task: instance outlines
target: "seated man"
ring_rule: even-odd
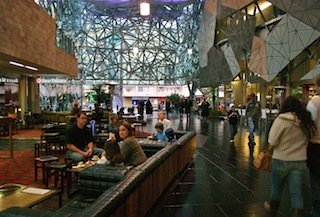
[[[76,162],[82,161],[86,161],[86,160],[94,155],[100,155],[103,151],[103,149],[98,148],[94,147],[93,138],[91,131],[88,127],[86,127],[88,120],[86,113],[82,112],[79,112],[76,117],[76,123],[70,126],[71,127],[67,130],[66,137],[66,145],[68,150],[66,154],[66,157],[71,159]]]
[[[158,122],[155,126],[156,132],[151,136],[147,138],[152,139],[154,139],[159,141],[163,141],[165,142],[169,140],[164,132],[164,127],[162,123]]]

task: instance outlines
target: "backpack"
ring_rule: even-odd
[[[167,137],[169,142],[173,141],[175,138],[174,130],[171,128],[169,128],[165,130],[165,134]]]

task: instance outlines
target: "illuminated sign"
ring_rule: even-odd
[[[16,78],[10,78],[0,77],[0,82],[11,83],[18,83],[18,79]]]

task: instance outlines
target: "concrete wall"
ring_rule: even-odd
[[[20,61],[24,64],[28,64],[39,68],[39,73],[63,73],[72,76],[77,76],[77,61],[75,57],[67,53],[62,49],[56,47],[56,26],[55,21],[32,0],[0,0],[0,56],[2,59]]]

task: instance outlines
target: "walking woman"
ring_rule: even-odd
[[[268,141],[269,143],[269,148],[273,149],[272,171],[271,173],[272,183],[270,196],[270,200],[264,203],[264,207],[275,217],[280,203],[282,191],[286,182],[288,182],[292,211],[292,217],[301,217],[304,208],[303,193],[303,183],[304,177],[307,172],[307,168],[306,164],[307,154],[306,150],[309,138],[314,134],[316,128],[314,123],[311,118],[311,114],[307,111],[302,103],[296,97],[289,96],[284,101],[281,107],[279,114],[275,120],[270,130]]]

